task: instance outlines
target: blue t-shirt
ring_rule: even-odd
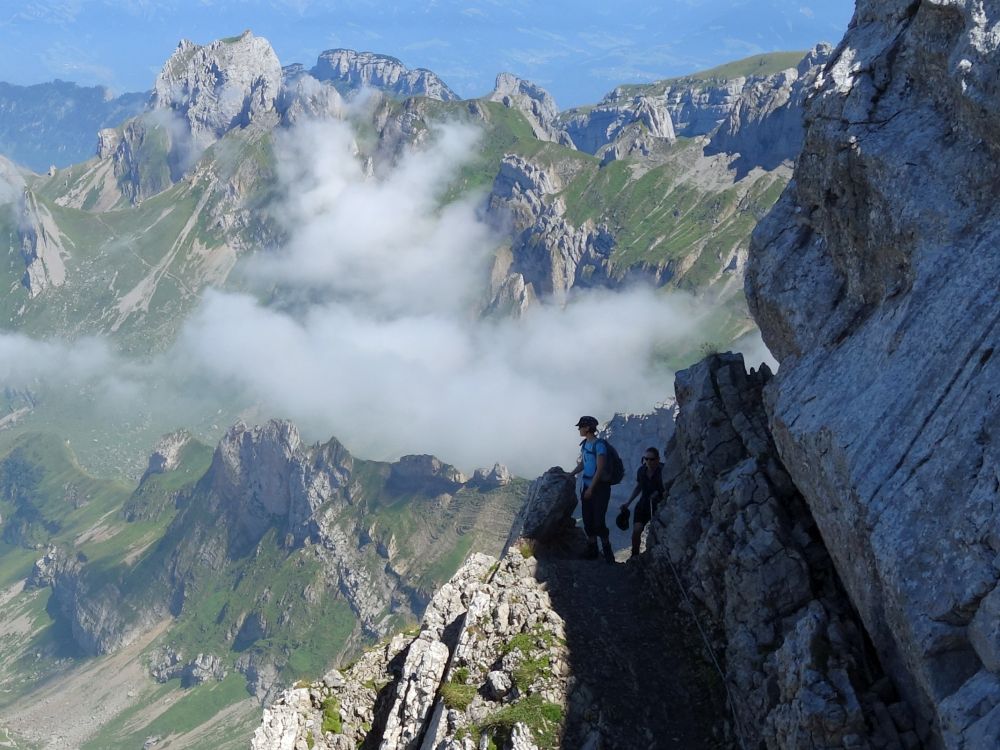
[[[583,465],[582,477],[585,483],[589,483],[593,478],[597,469],[597,455],[602,455],[607,456],[607,446],[605,441],[600,438],[592,442],[584,441],[581,447],[581,453]]]

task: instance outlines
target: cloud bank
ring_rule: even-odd
[[[274,212],[289,237],[284,246],[246,259],[240,284],[248,293],[209,290],[170,350],[151,361],[137,362],[115,352],[107,340],[85,339],[71,345],[0,332],[0,385],[31,390],[57,388],[59,403],[89,402],[95,420],[130,422],[136,429],[189,427],[217,437],[237,412],[255,419],[290,418],[311,441],[338,437],[359,457],[391,460],[408,453],[431,453],[468,471],[500,461],[522,476],[534,476],[554,464],[572,465],[577,452],[576,419],[585,412],[605,421],[620,411],[643,412],[672,395],[672,374],[663,363],[668,354],[695,348],[705,338],[701,325],[712,309],[684,294],[664,294],[648,288],[575,293],[564,305],[537,305],[520,318],[485,319],[478,313],[487,291],[491,254],[501,241],[479,216],[482,195],[446,204],[444,199],[466,161],[476,154],[478,131],[449,125],[432,132],[426,147],[407,154],[378,178],[359,156],[350,127],[341,122],[306,123],[283,134],[276,144],[283,200]],[[759,339],[741,348],[763,354]]]
[[[253,296],[212,291],[185,329],[179,343],[186,359],[221,384],[243,390],[278,415],[292,418],[314,439],[334,434],[360,455],[381,458],[426,451],[467,469],[502,461],[521,474],[533,475],[556,463],[570,464],[576,453],[576,418],[586,412],[608,420],[616,411],[645,411],[672,394],[672,374],[659,364],[658,354],[698,343],[698,324],[708,312],[687,295],[663,295],[643,287],[621,292],[594,291],[574,295],[565,306],[538,306],[520,319],[483,320],[475,310],[486,290],[490,254],[500,242],[477,216],[477,199],[441,206],[441,198],[475,149],[477,132],[452,125],[435,131],[427,148],[410,153],[382,179],[370,178],[358,158],[350,130],[341,123],[325,122],[295,129],[277,146],[283,185],[289,197],[278,213],[291,235],[284,249],[251,261],[248,277],[273,289],[266,305]]]

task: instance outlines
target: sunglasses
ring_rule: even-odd
[[[659,460],[658,457],[654,457],[644,456],[642,459],[643,462],[654,462]]]

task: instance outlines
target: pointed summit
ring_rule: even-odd
[[[205,147],[234,127],[245,127],[262,116],[275,111],[275,103],[281,86],[282,74],[280,62],[268,41],[247,30],[240,35],[216,41],[204,46],[197,45],[188,40],[182,40],[157,77],[151,101],[152,108],[172,110],[186,120],[196,143]]]

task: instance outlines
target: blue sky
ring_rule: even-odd
[[[150,89],[160,67],[182,37],[202,44],[247,29],[270,40],[283,64],[301,62],[310,67],[320,51],[340,46],[394,55],[410,66],[431,68],[463,97],[488,93],[498,72],[507,70],[548,88],[562,108],[593,102],[619,83],[648,81],[692,72],[763,51],[805,49],[820,41],[838,42],[853,14],[853,0],[588,0],[430,0],[426,2],[273,0],[24,0],[0,4],[0,80],[25,85],[60,78],[84,84],[103,84],[119,92]]]

